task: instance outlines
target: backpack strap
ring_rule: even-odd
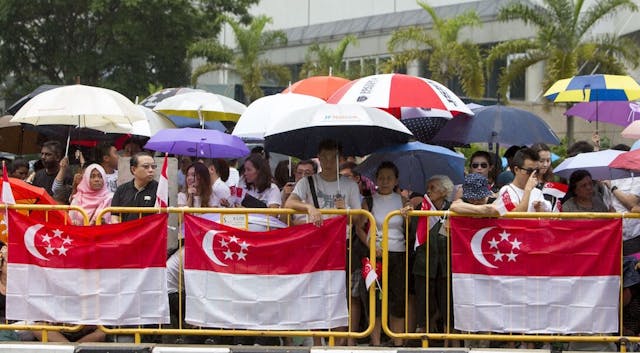
[[[319,204],[317,197],[317,195],[313,178],[312,176],[307,176],[311,194],[312,196],[313,202],[316,209],[320,209]]]

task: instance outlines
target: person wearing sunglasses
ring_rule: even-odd
[[[538,153],[529,148],[523,148],[516,152],[513,162],[514,168],[514,179],[510,184],[503,186],[500,190],[497,198],[494,203],[501,212],[549,212],[552,210],[550,202],[545,200],[541,190],[536,187],[538,183],[539,159]]]
[[[494,181],[495,177],[494,165],[492,155],[486,151],[476,151],[471,156],[469,160],[469,165],[468,174],[479,174],[485,177],[489,181],[488,188],[491,192],[489,198],[489,202],[494,202],[496,195],[496,193],[499,189],[495,187]],[[462,188],[457,188],[454,200],[462,199]]]

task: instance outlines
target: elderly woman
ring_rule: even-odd
[[[73,196],[71,203],[72,206],[78,206],[84,209],[87,213],[90,224],[95,224],[98,216],[103,209],[109,207],[114,193],[110,191],[106,182],[106,173],[102,166],[98,164],[91,164],[85,169],[81,179],[77,187],[77,191]],[[83,217],[78,211],[70,211],[70,217],[74,225],[83,225]],[[110,221],[110,215],[106,213],[103,217],[103,223]]]
[[[562,204],[562,212],[612,212],[614,211],[611,206],[606,205],[600,193],[595,190],[593,181],[590,173],[585,170],[577,170],[570,175],[569,182],[569,186],[568,195],[572,196]]]
[[[447,238],[441,233],[446,229],[443,227],[444,217],[429,217],[428,241],[415,248],[415,259],[412,272],[414,276],[416,296],[417,332],[425,332],[427,315],[426,308],[426,262],[427,256],[425,246],[429,244],[429,298],[429,313],[430,327],[435,328],[435,332],[444,332],[443,324],[446,320],[447,312],[446,308],[447,268]],[[448,210],[451,204],[447,198],[452,193],[453,184],[449,177],[442,175],[434,175],[427,182],[427,191],[423,203],[428,205],[429,200],[433,206],[430,210]],[[436,316],[439,312],[441,321],[436,324]],[[417,228],[416,233],[421,232]],[[423,206],[422,209],[429,209]],[[413,227],[417,227],[414,223]]]

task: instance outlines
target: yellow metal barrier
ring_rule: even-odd
[[[367,337],[372,332],[375,318],[375,289],[371,288],[369,292],[369,323],[365,331],[359,332],[350,326],[351,321],[349,315],[349,326],[346,331],[274,330],[240,330],[197,328],[184,328],[180,319],[178,323],[178,328],[167,328],[160,325],[156,327],[124,327],[114,328],[101,326],[101,330],[108,334],[119,335],[134,335],[134,342],[141,343],[141,335],[174,335],[241,336],[297,337],[329,337],[329,345],[335,345],[335,338],[360,338]],[[179,213],[179,219],[178,228],[182,229],[183,217],[184,213],[197,214],[211,213],[225,215],[245,215],[245,229],[248,225],[248,215],[253,214],[272,215],[270,216],[286,215],[287,224],[291,224],[291,215],[303,213],[291,209],[259,208],[255,209],[247,208],[200,208],[170,207],[161,209],[155,208],[144,208],[110,207],[101,211],[97,219],[101,219],[104,214],[109,212],[113,214],[118,213]],[[353,225],[357,217],[365,217],[374,226],[369,228],[370,250],[370,258],[375,269],[375,241],[376,237],[375,220],[371,214],[364,210],[323,209],[319,211],[324,215],[346,215],[349,219],[349,226]],[[351,275],[353,271],[350,266],[351,254],[350,251],[347,267],[348,283],[351,283]],[[182,288],[182,268],[180,267],[179,287]],[[350,294],[348,298],[349,313],[351,313],[352,304]],[[178,318],[182,318],[182,306],[180,304]],[[182,302],[182,290],[178,290],[180,303]],[[182,246],[181,235],[179,238],[179,250]],[[350,241],[355,240],[355,234],[351,234]],[[224,223],[224,217],[221,217],[221,223]],[[351,288],[347,288],[347,296]],[[181,267],[183,262],[181,258],[180,265]]]
[[[429,340],[482,340],[505,341],[542,342],[548,343],[557,342],[607,343],[611,342],[620,344],[621,351],[626,351],[626,346],[629,342],[640,343],[640,337],[629,337],[621,335],[550,335],[536,334],[532,335],[520,334],[454,333],[451,329],[453,325],[450,321],[451,297],[451,282],[447,280],[447,305],[446,332],[442,333],[429,332],[429,298],[427,293],[426,305],[425,332],[407,332],[407,322],[406,318],[409,311],[408,304],[405,304],[405,332],[393,332],[389,326],[389,302],[388,259],[389,251],[388,244],[389,222],[392,217],[401,215],[401,211],[393,211],[386,216],[383,223],[382,262],[382,328],[389,337],[407,340],[421,340],[423,347],[429,347]],[[640,213],[549,213],[510,212],[501,218],[565,219],[603,219],[640,218]],[[429,216],[447,217],[454,216],[481,217],[470,215],[460,214],[448,211],[411,211],[407,213],[407,217],[426,217],[428,230],[432,225],[428,223]],[[429,294],[429,250],[427,245],[425,249],[427,258],[426,265],[426,287]],[[622,280],[621,278],[619,326],[622,327],[622,314],[623,310],[622,297]],[[407,269],[405,279],[405,302],[408,303],[408,283],[410,274]],[[447,252],[451,254],[450,229],[447,229]],[[451,272],[450,256],[447,262],[447,277],[450,278]],[[406,249],[407,253],[411,245],[407,241]],[[408,259],[405,268],[409,268]],[[404,232],[409,232],[406,226]]]

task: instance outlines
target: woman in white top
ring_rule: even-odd
[[[273,179],[268,162],[261,155],[253,153],[244,161],[244,172],[237,186],[243,189],[250,195],[263,202],[268,208],[279,208],[282,202],[279,188],[272,181]]]
[[[212,201],[213,207],[218,207],[222,206],[227,207],[230,205],[228,200],[230,196],[230,188],[226,183],[229,176],[229,167],[226,161],[222,159],[212,159],[207,162],[207,164],[212,184]]]
[[[213,202],[212,193],[211,180],[208,168],[202,162],[197,162],[190,165],[187,169],[185,181],[185,189],[177,194],[177,207],[214,207]]]

